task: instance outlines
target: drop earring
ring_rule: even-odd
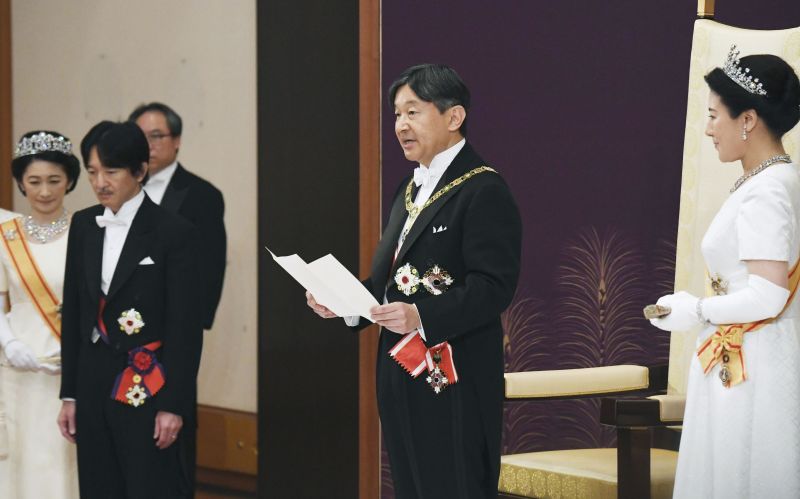
[[[747,139],[747,131],[746,126],[747,125],[743,126],[742,136],[741,136],[743,141],[746,141]]]

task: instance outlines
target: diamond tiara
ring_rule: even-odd
[[[767,91],[763,88],[763,84],[756,78],[749,74],[750,68],[743,68],[740,66],[739,51],[735,45],[732,45],[728,54],[723,70],[727,76],[741,87],[750,93],[767,97]]]
[[[60,152],[67,155],[72,155],[72,143],[63,136],[56,136],[45,132],[41,132],[32,136],[22,138],[16,146],[14,154],[15,159],[23,156],[36,154],[49,151],[53,151]]]

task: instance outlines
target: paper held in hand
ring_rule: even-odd
[[[302,286],[313,295],[315,300],[329,309],[340,317],[355,316],[365,317],[374,323],[370,316],[369,309],[380,304],[355,276],[331,254],[326,255],[310,263],[306,263],[302,258],[295,254],[287,256],[276,256],[269,248],[265,247],[270,253],[275,261],[285,270]]]

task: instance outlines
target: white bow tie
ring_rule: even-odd
[[[423,167],[419,167],[415,168],[413,176],[413,180],[416,186],[422,186],[426,187],[437,180],[440,174],[432,174],[429,168]]]
[[[129,225],[126,221],[116,217],[112,216],[101,215],[96,217],[96,223],[100,228],[104,228],[110,226],[121,226],[123,227]]]

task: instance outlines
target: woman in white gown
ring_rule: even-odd
[[[18,143],[12,163],[12,171],[18,186],[30,205],[30,215],[0,223],[0,291],[2,295],[0,311],[0,396],[4,407],[8,455],[0,461],[0,498],[29,499],[78,498],[76,448],[62,438],[55,423],[61,404],[59,399],[60,377],[60,322],[59,311],[64,275],[69,216],[63,205],[64,195],[74,188],[80,171],[79,161],[72,153],[70,141],[56,132],[39,131],[25,134]],[[6,303],[10,303],[10,313],[3,313]]]
[[[660,299],[657,303],[671,308],[669,315],[651,322],[661,329],[683,331],[704,323],[690,368],[687,399],[674,493],[674,498],[763,498],[767,499],[800,498],[800,301],[794,295],[800,270],[796,267],[800,253],[800,171],[785,152],[780,138],[800,120],[800,86],[797,75],[782,59],[769,55],[756,55],[740,58],[734,46],[723,67],[715,69],[705,77],[710,89],[707,135],[712,138],[722,162],[740,161],[743,171],[701,242],[713,296],[698,298],[683,291]]]

